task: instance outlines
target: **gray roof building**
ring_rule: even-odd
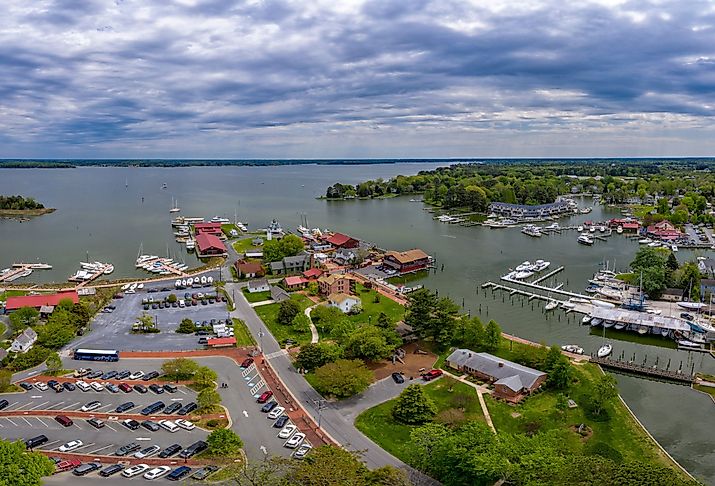
[[[254,289],[259,289],[261,288],[269,285],[268,280],[264,278],[260,279],[258,279],[249,281],[248,284],[248,288],[249,290]]]
[[[283,289],[277,286],[271,286],[270,291],[272,300],[278,302],[282,302],[286,300],[290,299],[290,295]]]
[[[487,353],[477,353],[467,349],[457,349],[447,357],[446,361],[453,367],[462,370],[475,372],[489,377],[494,380],[496,384],[503,384],[516,391],[525,388],[530,389],[541,378],[547,376],[543,372],[497,357]]]

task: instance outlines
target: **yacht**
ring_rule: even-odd
[[[175,201],[172,197],[172,206],[169,211],[171,213],[173,213],[180,212],[180,208],[178,206],[178,200]]]
[[[544,270],[550,266],[550,262],[548,261],[540,260],[536,260],[533,266],[533,270],[536,272],[540,272]]]
[[[706,306],[706,304],[698,302],[678,302],[677,305],[682,308],[688,310],[699,310]]]
[[[266,231],[273,236],[276,236],[281,237],[285,234],[280,224],[274,219],[269,225]]]
[[[539,237],[542,235],[540,227],[532,224],[530,224],[523,227],[521,232],[529,236],[535,237]]]
[[[11,282],[20,278],[23,278],[28,276],[32,274],[33,270],[31,268],[27,268],[22,271],[18,273],[11,275],[4,280],[7,282]]]
[[[229,224],[230,222],[230,220],[226,218],[218,217],[220,216],[215,216],[209,221],[213,223]]]
[[[601,288],[596,291],[596,293],[603,297],[614,300],[622,300],[623,297],[621,292],[611,288]]]
[[[584,245],[589,245],[587,246],[593,245],[594,241],[590,236],[584,233],[585,234],[581,234],[577,239],[577,242]]]
[[[188,239],[186,242],[186,247],[187,251],[193,251],[195,248],[195,241],[192,239]]]
[[[516,272],[531,270],[532,268],[532,263],[528,261],[525,261],[516,267],[515,270]]]
[[[612,350],[612,345],[610,344],[605,344],[599,348],[597,352],[597,356],[600,358],[604,358],[611,354]]]
[[[30,263],[29,268],[35,269],[39,269],[48,270],[53,268],[52,265],[41,263],[34,263],[36,264],[31,264]]]
[[[596,229],[596,227],[592,225],[591,227],[590,225],[589,232],[594,233],[595,233]]]
[[[591,304],[595,306],[595,307],[606,308],[615,308],[615,304],[607,302],[596,299],[591,299]]]
[[[549,230],[559,230],[560,228],[558,222],[554,222],[544,227],[544,229]]]

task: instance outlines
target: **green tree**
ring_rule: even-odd
[[[571,382],[572,374],[571,366],[567,359],[565,358],[556,362],[548,373],[546,383],[548,387],[556,389],[564,389],[568,388]]]
[[[278,240],[270,240],[265,242],[263,246],[264,261],[269,262],[273,262],[281,260],[285,257],[294,256],[303,251],[304,245],[303,240],[295,235],[287,235]]]
[[[425,289],[421,289],[409,295],[410,304],[405,315],[405,323],[413,328],[416,334],[423,339],[432,339],[439,347],[444,347],[450,344],[454,336],[459,308],[448,298],[439,299],[437,295]]]
[[[218,377],[215,371],[210,368],[206,366],[199,366],[196,370],[193,376],[193,382],[196,386],[201,387],[212,387],[215,383]]]
[[[221,403],[221,397],[219,393],[215,390],[211,388],[204,388],[198,393],[197,398],[197,403],[199,410],[203,412],[212,411],[215,407]]]
[[[207,452],[213,456],[227,458],[235,457],[243,446],[243,443],[241,439],[235,432],[230,429],[218,429],[211,432],[208,436],[206,440],[209,446]]]
[[[328,342],[315,343],[307,344],[301,347],[296,360],[297,366],[306,370],[311,371],[328,363],[333,362],[342,357],[342,349],[336,344]]]
[[[667,267],[671,272],[676,270],[679,268],[679,264],[676,257],[675,256],[674,252],[671,251],[668,256],[668,258],[666,264]]]
[[[167,302],[174,304],[178,300],[176,295],[172,293],[167,297]]]
[[[49,355],[51,351],[43,346],[37,344],[24,353],[18,354],[9,366],[10,369],[14,371],[19,371],[34,367],[45,361]]]
[[[298,303],[295,300],[289,299],[280,303],[277,318],[278,323],[282,324],[287,326],[292,324],[295,317],[297,315],[302,311]]]
[[[153,317],[147,313],[143,313],[138,319],[138,323],[139,323],[142,330],[151,330],[156,328],[156,323]]]
[[[392,411],[392,415],[397,421],[408,424],[420,424],[431,420],[437,412],[437,408],[433,401],[424,391],[423,386],[416,384],[412,384],[405,388],[398,397]]]
[[[49,371],[57,371],[62,369],[62,362],[58,353],[54,352],[51,352],[46,359],[45,363]]]
[[[498,349],[500,345],[501,341],[501,330],[498,324],[494,320],[490,320],[487,325],[485,329],[484,345],[487,350],[494,351]]]
[[[22,441],[12,442],[0,439],[0,485],[39,486],[42,484],[42,477],[51,475],[55,469],[53,462],[44,455],[38,452],[27,452]]]
[[[54,319],[44,325],[35,327],[38,336],[37,343],[49,349],[59,349],[72,341],[76,334],[76,329],[70,325],[65,325]]]
[[[589,400],[590,412],[597,417],[601,416],[610,402],[617,397],[618,393],[616,380],[611,374],[603,374],[594,382],[591,392],[590,390]]]
[[[309,332],[310,328],[310,321],[309,317],[302,312],[298,312],[300,313],[296,314],[291,323],[292,328],[297,332]]]
[[[393,323],[388,316],[384,312],[380,312],[380,314],[379,314],[376,322],[376,326],[382,329],[390,329],[390,330],[394,329],[394,325]]]
[[[363,326],[351,334],[347,339],[345,346],[345,351],[348,357],[359,358],[375,361],[388,357],[396,347],[388,344],[381,329],[374,326]]]
[[[0,394],[15,388],[12,384],[12,372],[6,369],[0,369]]]
[[[309,282],[306,288],[309,295],[313,296],[317,296],[319,293],[319,286],[317,282],[316,281],[313,281]]]
[[[13,330],[18,332],[23,330],[29,326],[33,326],[37,323],[39,316],[37,309],[30,307],[23,307],[10,314],[10,323]]]
[[[683,265],[680,270],[680,280],[679,284],[686,292],[686,294],[691,301],[700,301],[700,284],[701,276],[697,263],[689,262]]]
[[[177,333],[188,334],[194,333],[196,330],[196,326],[194,322],[190,319],[184,317],[180,323],[176,331]]]
[[[177,358],[163,362],[162,367],[161,366],[162,372],[166,378],[177,382],[181,380],[187,380],[192,378],[200,368],[197,362],[193,360],[185,358]]]
[[[485,329],[483,324],[479,317],[476,316],[472,318],[463,317],[460,321],[461,327],[461,332],[460,341],[464,347],[475,349],[484,346],[485,336]]]
[[[315,374],[316,389],[321,393],[339,398],[349,397],[366,389],[373,380],[373,374],[365,365],[361,360],[348,360],[340,359],[332,363],[328,363],[316,369]]]

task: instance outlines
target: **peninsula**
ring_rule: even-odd
[[[0,195],[0,218],[19,218],[33,216],[38,216],[54,212],[55,208],[46,208],[43,204],[36,201],[31,197],[25,197],[17,195],[13,196],[4,196]]]

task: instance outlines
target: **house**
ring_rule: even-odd
[[[648,236],[656,238],[663,240],[674,240],[679,238],[684,235],[673,224],[666,220],[654,224],[647,227],[646,232]]]
[[[32,307],[39,310],[42,306],[56,306],[63,300],[68,299],[75,304],[79,302],[79,294],[75,291],[65,291],[51,294],[43,294],[24,296],[12,296],[7,298],[6,307],[6,312],[11,312],[19,309],[23,307]]]
[[[333,274],[320,277],[317,281],[319,286],[320,293],[327,295],[338,293],[343,293],[347,294],[354,293],[355,289],[355,282],[353,278],[347,275],[341,274]]]
[[[271,295],[271,299],[276,302],[282,302],[286,300],[290,299],[290,295],[285,290],[280,287],[276,286],[271,286],[270,291]]]
[[[500,202],[494,202],[489,205],[489,212],[499,216],[518,219],[542,219],[548,217],[572,213],[573,209],[571,203],[567,200],[558,200],[553,203],[538,205],[523,205]]]
[[[325,241],[335,248],[345,248],[350,249],[359,247],[359,240],[356,239],[344,234],[340,233],[334,233]]]
[[[221,240],[216,236],[210,234],[200,233],[195,238],[197,249],[197,253],[199,257],[227,256],[227,249]]]
[[[403,274],[415,272],[427,269],[431,258],[430,256],[420,249],[413,249],[401,252],[395,251],[388,251],[383,258],[383,265],[394,270],[399,274]]]
[[[302,276],[309,280],[317,280],[323,273],[323,271],[317,268],[312,268],[308,270],[303,272]]]
[[[340,248],[333,255],[333,260],[340,265],[345,265],[353,263],[357,257],[354,251],[348,249]]]
[[[239,278],[251,278],[262,277],[265,273],[265,272],[261,264],[257,262],[247,262],[243,260],[239,260],[234,263],[234,267],[236,271]]]
[[[210,348],[235,347],[236,343],[236,337],[220,337],[218,338],[209,338],[207,341],[207,346]]]
[[[327,251],[332,249],[332,247],[329,243],[325,242],[313,242],[310,246],[312,247],[311,248],[314,252],[318,252]]]
[[[41,306],[39,310],[40,317],[44,319],[47,319],[54,311],[55,306]]]
[[[221,238],[223,236],[223,232],[221,227],[221,223],[215,222],[204,222],[200,223],[194,223],[194,230],[196,235],[204,234],[211,235]]]
[[[300,290],[306,287],[308,283],[308,280],[302,276],[285,276],[282,282],[285,288],[291,291]]]
[[[338,308],[344,313],[350,313],[357,304],[359,306],[361,302],[359,298],[343,293],[334,293],[329,295],[328,300],[329,306]]]
[[[450,367],[463,371],[478,378],[492,383],[494,387],[494,396],[513,402],[517,402],[537,390],[546,379],[546,373],[485,353],[477,353],[467,349],[457,349],[447,357],[446,361]]]
[[[306,271],[312,267],[312,258],[310,254],[306,252],[302,252],[295,256],[284,257],[281,261],[273,262],[270,265],[271,273],[275,275],[282,275],[299,274]]]
[[[715,279],[701,279],[700,284],[700,294],[704,301],[709,301],[711,295],[715,295]]]
[[[708,257],[707,258],[698,260],[698,267],[701,274],[711,277],[715,277],[715,259]]]
[[[37,333],[33,329],[28,327],[19,335],[15,339],[12,343],[10,347],[10,351],[15,352],[24,353],[30,349],[37,339]]]
[[[270,286],[267,279],[261,278],[262,279],[252,280],[248,282],[248,293],[266,292],[270,290]]]

